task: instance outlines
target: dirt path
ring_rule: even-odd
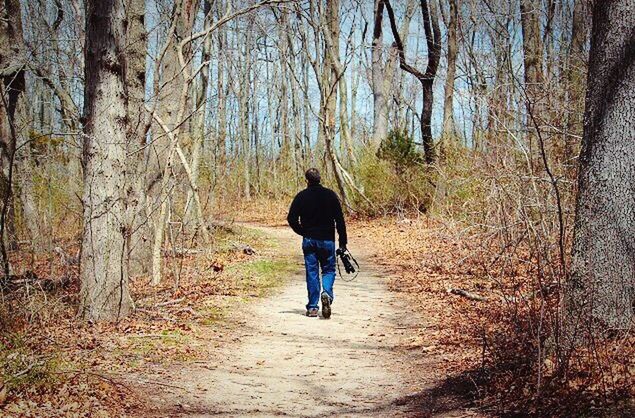
[[[281,242],[280,249],[298,260],[298,270],[285,287],[275,295],[253,304],[238,322],[232,343],[220,345],[215,358],[201,364],[180,369],[172,382],[174,386],[188,389],[174,391],[170,396],[160,395],[154,401],[157,415],[206,416],[222,415],[227,416],[428,416],[438,408],[423,401],[425,390],[436,380],[422,375],[432,364],[420,354],[399,348],[410,327],[416,326],[411,313],[386,287],[386,279],[371,267],[364,252],[352,248],[364,268],[362,274],[353,282],[336,281],[333,314],[330,320],[305,317],[306,288],[299,248],[300,240],[286,228],[259,228]],[[437,413],[447,416],[465,412],[442,408]]]

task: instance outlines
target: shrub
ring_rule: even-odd
[[[434,191],[430,172],[425,169],[422,156],[416,149],[413,141],[406,131],[392,130],[381,144],[379,150],[375,153],[368,151],[363,152],[359,159],[359,163],[356,168],[355,176],[361,185],[366,196],[372,204],[358,197],[354,203],[360,212],[372,216],[387,214],[395,214],[402,215],[408,212],[424,211],[429,205]]]

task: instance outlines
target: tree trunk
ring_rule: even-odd
[[[126,250],[125,228],[126,200],[121,185],[125,183],[127,175],[127,119],[128,105],[125,74],[125,51],[126,17],[123,2],[116,0],[87,0],[86,31],[84,114],[85,118],[84,157],[85,170],[84,189],[84,225],[81,256],[81,272],[80,307],[83,317],[90,321],[117,320],[129,313],[134,306],[128,290],[128,274],[125,265]]]
[[[220,27],[218,34],[218,52],[219,58],[217,62],[217,92],[218,96],[217,127],[217,144],[216,142],[217,151],[216,155],[218,167],[223,174],[226,170],[226,137],[227,115],[226,108],[227,87],[225,81],[225,62],[228,58],[222,54],[226,54],[225,48],[227,47],[227,43],[226,28]],[[223,9],[223,1],[217,1],[217,6],[220,15]]]
[[[211,35],[206,37],[203,44],[202,57],[202,65],[195,103],[195,122],[192,140],[193,140],[190,163],[192,181],[195,187],[188,189],[183,217],[184,219],[184,225],[189,231],[190,225],[197,224],[197,219],[193,217],[192,207],[194,204],[194,195],[193,190],[198,188],[199,173],[205,132],[207,93],[209,82],[209,62],[211,58]],[[212,5],[210,0],[204,0],[203,10],[205,18],[204,29],[209,29],[212,19],[211,7]]]
[[[346,81],[345,75],[341,74],[339,78],[339,109],[340,131],[340,143],[342,154],[347,155],[347,162],[349,165],[356,162],[355,155],[353,151],[348,109],[348,87]]]
[[[428,61],[425,73],[423,73],[407,63],[406,60],[404,44],[397,28],[396,21],[392,7],[389,1],[385,0],[385,5],[389,16],[391,28],[399,56],[400,66],[403,70],[411,74],[417,78],[422,86],[422,92],[423,100],[420,121],[420,127],[426,163],[431,164],[435,164],[436,156],[432,134],[431,124],[433,97],[433,85],[437,70],[440,58],[440,32],[437,12],[435,3],[433,1],[430,8],[427,0],[421,0],[421,9],[428,52]]]
[[[632,35],[635,24],[635,0],[594,3],[584,130],[580,160],[571,274],[566,293],[567,322],[575,337],[580,329],[594,331],[630,328],[632,324],[635,295],[635,251],[631,241],[635,233],[635,141],[635,50]]]
[[[575,151],[579,142],[577,136],[581,134],[579,127],[583,125],[582,117],[584,105],[584,95],[583,91],[586,72],[586,63],[587,59],[585,49],[587,38],[587,22],[585,6],[586,0],[575,0],[572,21],[571,37],[564,76],[564,87],[567,98],[566,102],[569,108],[566,113],[564,157],[564,164],[572,178],[575,171]]]
[[[249,130],[249,105],[251,101],[251,86],[252,46],[253,33],[249,29],[245,35],[244,53],[245,59],[245,66],[243,74],[241,76],[241,80],[239,88],[239,101],[240,123],[239,127],[242,151],[243,175],[243,197],[248,200],[251,199],[251,150]]]
[[[25,91],[25,80],[23,67],[25,63],[20,2],[16,0],[4,0],[0,5],[0,73],[1,77],[0,90],[0,200],[1,207],[0,218],[0,267],[7,276],[10,272],[9,262],[6,256],[5,238],[9,238],[8,248],[12,246],[11,240],[15,240],[15,231],[12,215],[13,198],[12,193],[12,181],[17,138],[16,123],[16,110],[20,96]]]
[[[523,54],[525,89],[525,100],[528,111],[532,113],[537,123],[540,124],[543,114],[542,107],[543,95],[542,91],[543,75],[542,67],[543,59],[543,45],[539,18],[541,1],[537,0],[521,0],[520,4],[522,33],[523,37]],[[533,122],[528,115],[526,124],[530,127],[533,125]],[[531,143],[533,136],[531,134],[529,138]]]
[[[388,105],[384,85],[384,64],[382,58],[383,43],[382,42],[382,27],[384,3],[385,0],[375,0],[374,22],[373,37],[371,53],[372,63],[372,68],[373,114],[373,127],[372,146],[374,150],[378,149],[382,140],[386,138],[388,126]]]
[[[346,208],[350,208],[346,192],[345,183],[342,173],[341,168],[333,143],[335,135],[336,108],[337,104],[338,88],[338,80],[339,74],[336,62],[339,55],[339,40],[340,30],[339,15],[340,5],[339,0],[328,0],[326,3],[326,25],[324,34],[327,39],[324,52],[325,62],[323,69],[322,81],[324,117],[323,130],[323,135],[327,156],[330,161],[343,204]]]
[[[145,16],[145,0],[128,0],[126,9],[128,22],[126,38],[126,78],[128,97],[128,119],[130,124],[128,129],[129,147],[128,151],[131,174],[128,180],[127,223],[127,267],[130,275],[148,274],[151,268],[152,232],[149,218],[146,213],[146,173],[148,165],[144,148],[146,140],[147,113],[144,108],[146,71],[147,37],[144,24]]]
[[[450,11],[449,22],[447,26],[448,41],[447,52],[447,72],[444,90],[443,128],[441,148],[441,155],[445,155],[446,142],[453,139],[455,135],[453,112],[453,102],[454,86],[456,70],[456,62],[458,46],[457,43],[458,9],[457,0],[449,0],[449,7]]]

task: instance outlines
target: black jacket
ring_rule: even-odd
[[[337,229],[340,247],[346,247],[347,243],[347,239],[346,228],[341,205],[337,196],[333,191],[319,184],[309,185],[309,186],[297,194],[292,203],[288,215],[287,220],[292,229],[298,234],[304,237],[322,240],[335,240],[335,226]]]

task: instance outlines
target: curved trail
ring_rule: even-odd
[[[221,345],[216,356],[200,367],[185,366],[174,378],[175,384],[191,388],[162,406],[159,415],[200,416],[291,416],[300,417],[347,416],[427,416],[432,412],[413,400],[422,382],[418,377],[422,365],[412,364],[413,354],[398,348],[400,339],[408,334],[407,330],[413,326],[412,313],[386,289],[386,279],[369,267],[367,255],[351,246],[364,270],[354,282],[336,280],[333,313],[330,320],[305,317],[306,290],[299,238],[287,228],[258,228],[279,241],[281,250],[298,261],[298,270],[284,287],[274,295],[252,304],[240,322],[234,343]]]

